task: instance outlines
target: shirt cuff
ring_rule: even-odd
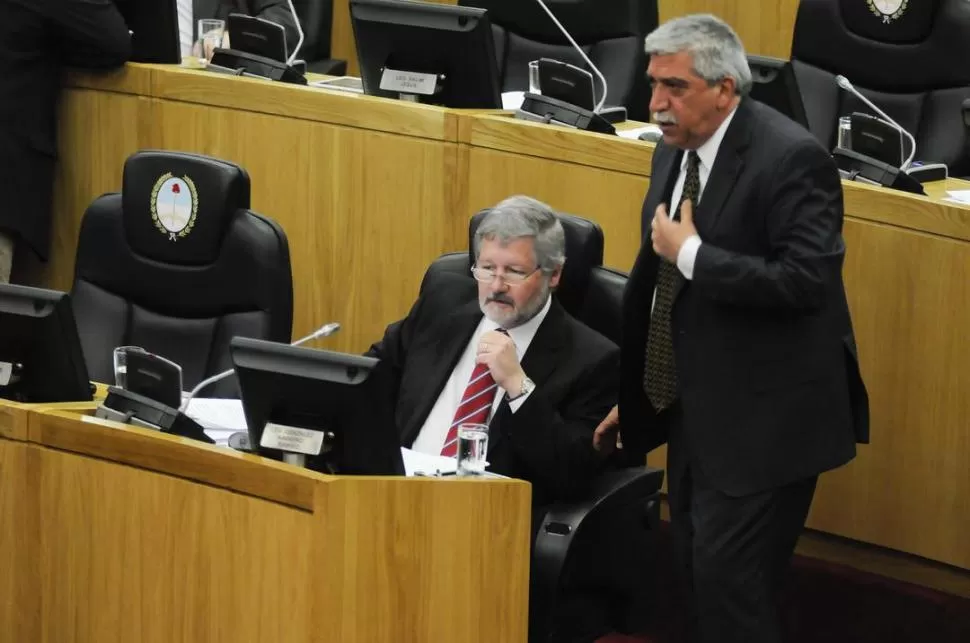
[[[526,393],[509,402],[510,411],[514,414],[522,405],[529,396],[533,393],[535,389],[534,388]]]
[[[693,276],[694,267],[697,254],[702,242],[699,236],[695,234],[687,238],[682,245],[677,256],[677,267],[687,280],[691,280]]]

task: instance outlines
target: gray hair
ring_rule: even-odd
[[[686,51],[691,55],[694,72],[712,86],[727,77],[734,78],[737,93],[743,96],[750,90],[752,79],[745,51],[738,35],[728,24],[712,14],[694,14],[673,19],[661,25],[645,38],[645,50],[648,55],[670,55]]]
[[[540,270],[546,275],[551,274],[565,263],[565,236],[563,228],[551,207],[542,202],[527,196],[518,195],[507,198],[491,209],[477,229],[473,244],[475,257],[478,257],[482,241],[486,239],[497,240],[504,245],[518,238],[531,237],[534,241],[534,250],[536,262]]]

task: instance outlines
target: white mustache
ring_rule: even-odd
[[[662,112],[653,112],[653,118],[654,122],[658,124],[663,124],[676,125],[677,121],[676,117],[671,113],[667,111]]]

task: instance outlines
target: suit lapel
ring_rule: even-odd
[[[715,228],[724,205],[734,186],[744,164],[743,153],[749,142],[752,114],[748,100],[742,99],[719,147],[715,161],[700,200],[695,219],[695,223],[702,238],[710,234]]]
[[[403,443],[410,445],[417,436],[439,396],[482,316],[477,298],[449,314],[422,334],[416,346],[412,346],[409,352],[411,363],[408,368],[409,372],[423,374],[425,379],[414,386],[415,394],[408,399],[400,399],[398,404],[407,404],[410,408],[403,409],[403,415],[409,419],[406,425],[401,428]]]

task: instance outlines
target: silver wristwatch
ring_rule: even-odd
[[[517,395],[508,397],[508,401],[513,401],[529,393],[534,390],[535,386],[535,382],[528,377],[528,376],[524,376],[522,381],[519,393]]]

